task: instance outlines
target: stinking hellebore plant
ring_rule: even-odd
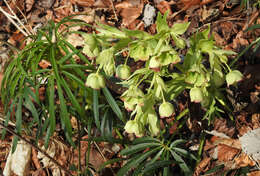
[[[189,23],[176,23],[169,27],[166,20],[167,14],[162,15],[158,12],[156,23],[157,34],[153,35],[143,31],[123,29],[120,30],[113,27],[101,24],[97,28],[98,34],[85,34],[85,45],[83,52],[90,57],[94,58],[99,68],[109,77],[114,75],[122,80],[121,84],[129,88],[121,95],[121,99],[124,103],[125,108],[131,113],[131,119],[125,124],[125,130],[129,133],[135,133],[136,136],[142,136],[146,133],[150,133],[150,135],[158,135],[159,131],[157,109],[161,118],[169,117],[175,115],[175,109],[173,105],[174,99],[185,90],[189,90],[190,98],[192,102],[199,103],[206,110],[205,117],[210,123],[215,115],[223,111],[217,107],[217,104],[223,105],[224,109],[228,109],[225,98],[222,93],[222,87],[226,80],[227,85],[233,85],[242,79],[242,74],[237,70],[232,70],[228,65],[227,55],[231,55],[235,52],[223,50],[216,46],[213,37],[209,37],[210,28],[203,31],[195,33],[188,41],[181,37],[189,27]],[[137,70],[132,73],[127,63],[130,58],[134,61],[144,62],[144,67]],[[115,57],[120,56],[123,51],[128,53],[124,64],[116,67]],[[184,58],[180,58],[179,52],[186,51]],[[186,50],[186,44],[190,46]]]

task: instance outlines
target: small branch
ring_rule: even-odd
[[[31,33],[29,31],[24,25],[21,21],[16,15],[9,5],[6,1],[7,0],[4,0],[5,3],[9,10],[10,10],[11,14],[7,13],[0,5],[0,10],[8,19],[19,31],[23,33],[23,35],[27,36],[26,37],[30,35]],[[17,23],[18,22],[24,29],[21,28]],[[13,21],[16,20],[17,20],[17,22]]]
[[[113,11],[116,19],[118,22],[118,19],[115,9],[114,5],[112,0],[110,0]]]
[[[4,124],[0,123],[0,126],[5,129],[10,133],[16,136],[21,139],[27,143],[32,147],[38,151],[42,153],[52,162],[56,165],[67,174],[70,175],[72,175],[72,173],[68,170],[65,168],[60,164],[53,158],[47,153],[43,150],[29,141],[19,134],[18,134],[11,129],[5,126]]]

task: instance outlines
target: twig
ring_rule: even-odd
[[[47,153],[43,150],[37,146],[33,144],[29,141],[19,134],[18,134],[8,127],[7,128],[4,124],[0,123],[0,126],[5,129],[10,133],[16,136],[21,139],[27,143],[32,147],[38,151],[42,153],[56,165],[67,174],[70,175],[72,175],[72,173],[68,170],[65,168],[54,159]]]
[[[6,0],[4,0],[5,3],[12,14],[14,19],[16,19],[21,26],[23,26],[23,27],[27,33],[27,34],[31,34],[29,30],[28,30],[17,16],[9,5]],[[19,9],[18,6],[17,8]]]
[[[112,0],[110,0],[114,14],[117,21],[118,21],[118,19],[115,9],[114,5]]]
[[[249,25],[250,26],[253,22],[254,24],[254,21],[258,18],[259,14],[259,11],[257,11],[253,14],[252,14],[247,23],[246,22],[242,29],[243,31],[247,29]]]
[[[34,164],[40,175],[45,176],[46,176],[45,172],[43,171],[41,166],[40,163],[39,159],[37,158],[37,154],[35,149],[33,147],[32,150],[32,160]]]
[[[29,34],[30,32],[35,35],[36,34],[32,27],[28,22],[27,18],[20,8],[17,6],[16,7],[22,15],[23,16],[25,21],[28,25],[30,27],[30,31],[26,29],[28,28],[25,28],[25,30],[27,30]],[[21,24],[21,23],[20,22],[20,24]]]
[[[29,31],[24,25],[19,18],[18,18],[9,5],[6,1],[6,0],[3,1],[6,3],[6,4],[8,8],[12,14],[12,15],[8,13],[0,6],[0,10],[8,19],[13,25],[17,27],[17,29],[23,33],[23,35],[28,36],[30,35],[30,32]],[[20,25],[23,26],[24,29],[21,28],[14,20],[14,19],[17,20]]]

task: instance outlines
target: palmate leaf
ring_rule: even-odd
[[[71,44],[65,40],[61,40],[64,45],[69,47],[80,59],[86,63],[86,64],[91,66],[92,65],[84,55],[80,52],[78,54],[78,50]]]
[[[100,36],[110,38],[125,38],[127,37],[125,33],[114,27],[113,27],[99,23],[97,29],[97,31],[101,32],[97,35]]]
[[[4,125],[7,127],[10,120],[11,115],[13,114],[13,108],[17,102],[16,103],[17,99],[17,96],[12,102],[9,109],[8,110],[5,117]],[[4,140],[6,134],[6,130],[4,127],[1,132],[1,139]]]
[[[185,176],[188,176],[192,175],[192,172],[185,162],[181,157],[182,156],[180,156],[175,152],[171,150],[170,149],[171,154],[173,157],[178,163],[183,172],[184,172]]]
[[[173,33],[177,35],[181,35],[185,33],[188,28],[190,24],[190,22],[186,23],[176,23],[172,26],[171,31]]]
[[[73,107],[75,107],[76,111],[77,111],[81,118],[85,117],[84,113],[85,114],[83,107],[82,108],[74,95],[72,91],[65,80],[63,79],[65,78],[61,78],[61,85],[64,89],[67,95],[71,102]]]
[[[187,142],[187,140],[182,139],[178,139],[174,141],[173,141],[170,146],[170,148],[174,147],[180,144]]]
[[[143,137],[135,139],[133,142],[133,144],[148,143],[158,143],[159,145],[160,141],[160,140],[157,139],[152,137],[146,136],[148,137]]]
[[[56,123],[55,108],[54,110],[55,106],[54,100],[55,102],[54,95],[54,89],[55,91],[54,82],[54,77],[53,75],[49,77],[48,84],[48,90],[49,98],[48,96],[49,103],[48,107],[49,115],[49,123],[46,136],[45,138],[45,142],[44,144],[45,148],[48,148],[48,146],[50,138],[53,134],[56,128]]]
[[[138,144],[125,149],[120,152],[121,155],[131,155],[138,152],[148,148],[151,147],[161,146],[160,145],[159,143],[140,143],[142,144]]]
[[[32,90],[26,86],[25,85],[24,91],[25,99],[24,103],[23,103],[26,108],[30,111],[33,117],[33,122],[31,123],[35,123],[35,121],[38,125],[39,123],[39,116],[37,110],[34,105],[31,99],[34,99],[32,100],[37,101],[36,98],[36,96],[31,96],[29,95],[34,93],[30,93],[28,92],[30,91],[32,92]]]
[[[100,129],[100,124],[99,109],[98,94],[99,93],[98,90],[93,90],[93,111],[94,115],[95,123],[98,129]]]
[[[124,176],[129,170],[129,169],[133,168],[137,166],[141,163],[151,155],[156,152],[159,148],[154,148],[156,149],[153,149],[149,151],[145,152],[147,153],[142,153],[130,159],[130,161],[129,161],[118,171],[117,176]]]
[[[121,121],[125,122],[125,120],[121,111],[119,107],[114,99],[111,94],[109,90],[105,87],[106,88],[102,88],[102,92],[103,92],[107,101],[111,107],[113,111]]]
[[[106,167],[108,165],[119,162],[125,160],[124,158],[113,158],[115,159],[111,159],[107,161],[102,164],[101,165],[98,170],[100,171]]]
[[[101,136],[108,137],[112,137],[113,121],[113,115],[111,114],[109,109],[108,108],[105,112],[101,122],[101,127],[100,132],[101,130]]]
[[[78,54],[80,52],[79,49],[76,53],[72,52],[68,53],[64,56],[58,61],[57,62],[58,64],[62,64],[66,62],[67,60],[71,59],[71,58],[74,54]]]
[[[75,147],[75,145],[72,139],[72,128],[69,115],[68,112],[66,102],[63,95],[63,91],[62,89],[59,81],[57,81],[57,86],[58,94],[60,102],[60,116],[62,127],[63,131],[64,129],[65,135],[70,144],[74,147]]]
[[[175,151],[181,155],[187,158],[191,158],[195,160],[197,160],[197,158],[191,153],[181,148],[179,148],[175,147],[171,149],[174,151]]]
[[[16,113],[15,114],[16,122],[15,126],[16,124],[16,132],[19,134],[21,134],[22,128],[22,106],[23,96],[20,96],[18,101]],[[13,140],[12,149],[12,153],[14,152],[17,146],[18,141],[18,137],[16,135]]]
[[[61,73],[62,73],[66,76],[72,80],[74,80],[77,84],[78,82],[78,84],[81,88],[86,89],[86,87],[84,83],[84,82],[74,75],[66,71],[61,71]]]
[[[149,175],[155,171],[157,169],[165,167],[175,163],[177,162],[173,160],[163,160],[161,161],[154,161],[156,162],[146,164],[144,170],[141,172],[145,175]]]
[[[163,17],[161,13],[158,13],[156,21],[156,27],[157,33],[159,33],[163,31],[168,31],[170,29],[167,23],[166,17],[167,18],[168,13],[167,11],[164,15]]]

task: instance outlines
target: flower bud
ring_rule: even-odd
[[[240,71],[236,70],[234,70],[230,72],[226,75],[227,86],[228,84],[228,86],[236,83],[242,80],[243,76]]]
[[[149,68],[157,72],[161,71],[160,70],[160,66],[161,66],[160,62],[155,58],[157,57],[152,57],[150,60],[149,64]]]
[[[202,101],[204,97],[203,94],[202,90],[199,88],[195,87],[191,89],[190,92],[190,96],[191,102],[193,102],[198,103]]]
[[[172,104],[168,102],[166,102],[162,103],[159,107],[159,113],[161,118],[169,117],[175,113],[175,112],[174,108]]]
[[[86,82],[85,85],[94,89],[99,90],[100,88],[104,88],[105,86],[105,81],[103,76],[97,73],[91,73],[88,77]]]
[[[220,73],[216,72],[214,72],[213,75],[213,81],[216,87],[220,87],[224,84],[225,80],[224,76],[220,75]]]
[[[124,80],[129,78],[131,74],[130,67],[127,65],[119,65],[116,69],[116,77],[117,77]]]

